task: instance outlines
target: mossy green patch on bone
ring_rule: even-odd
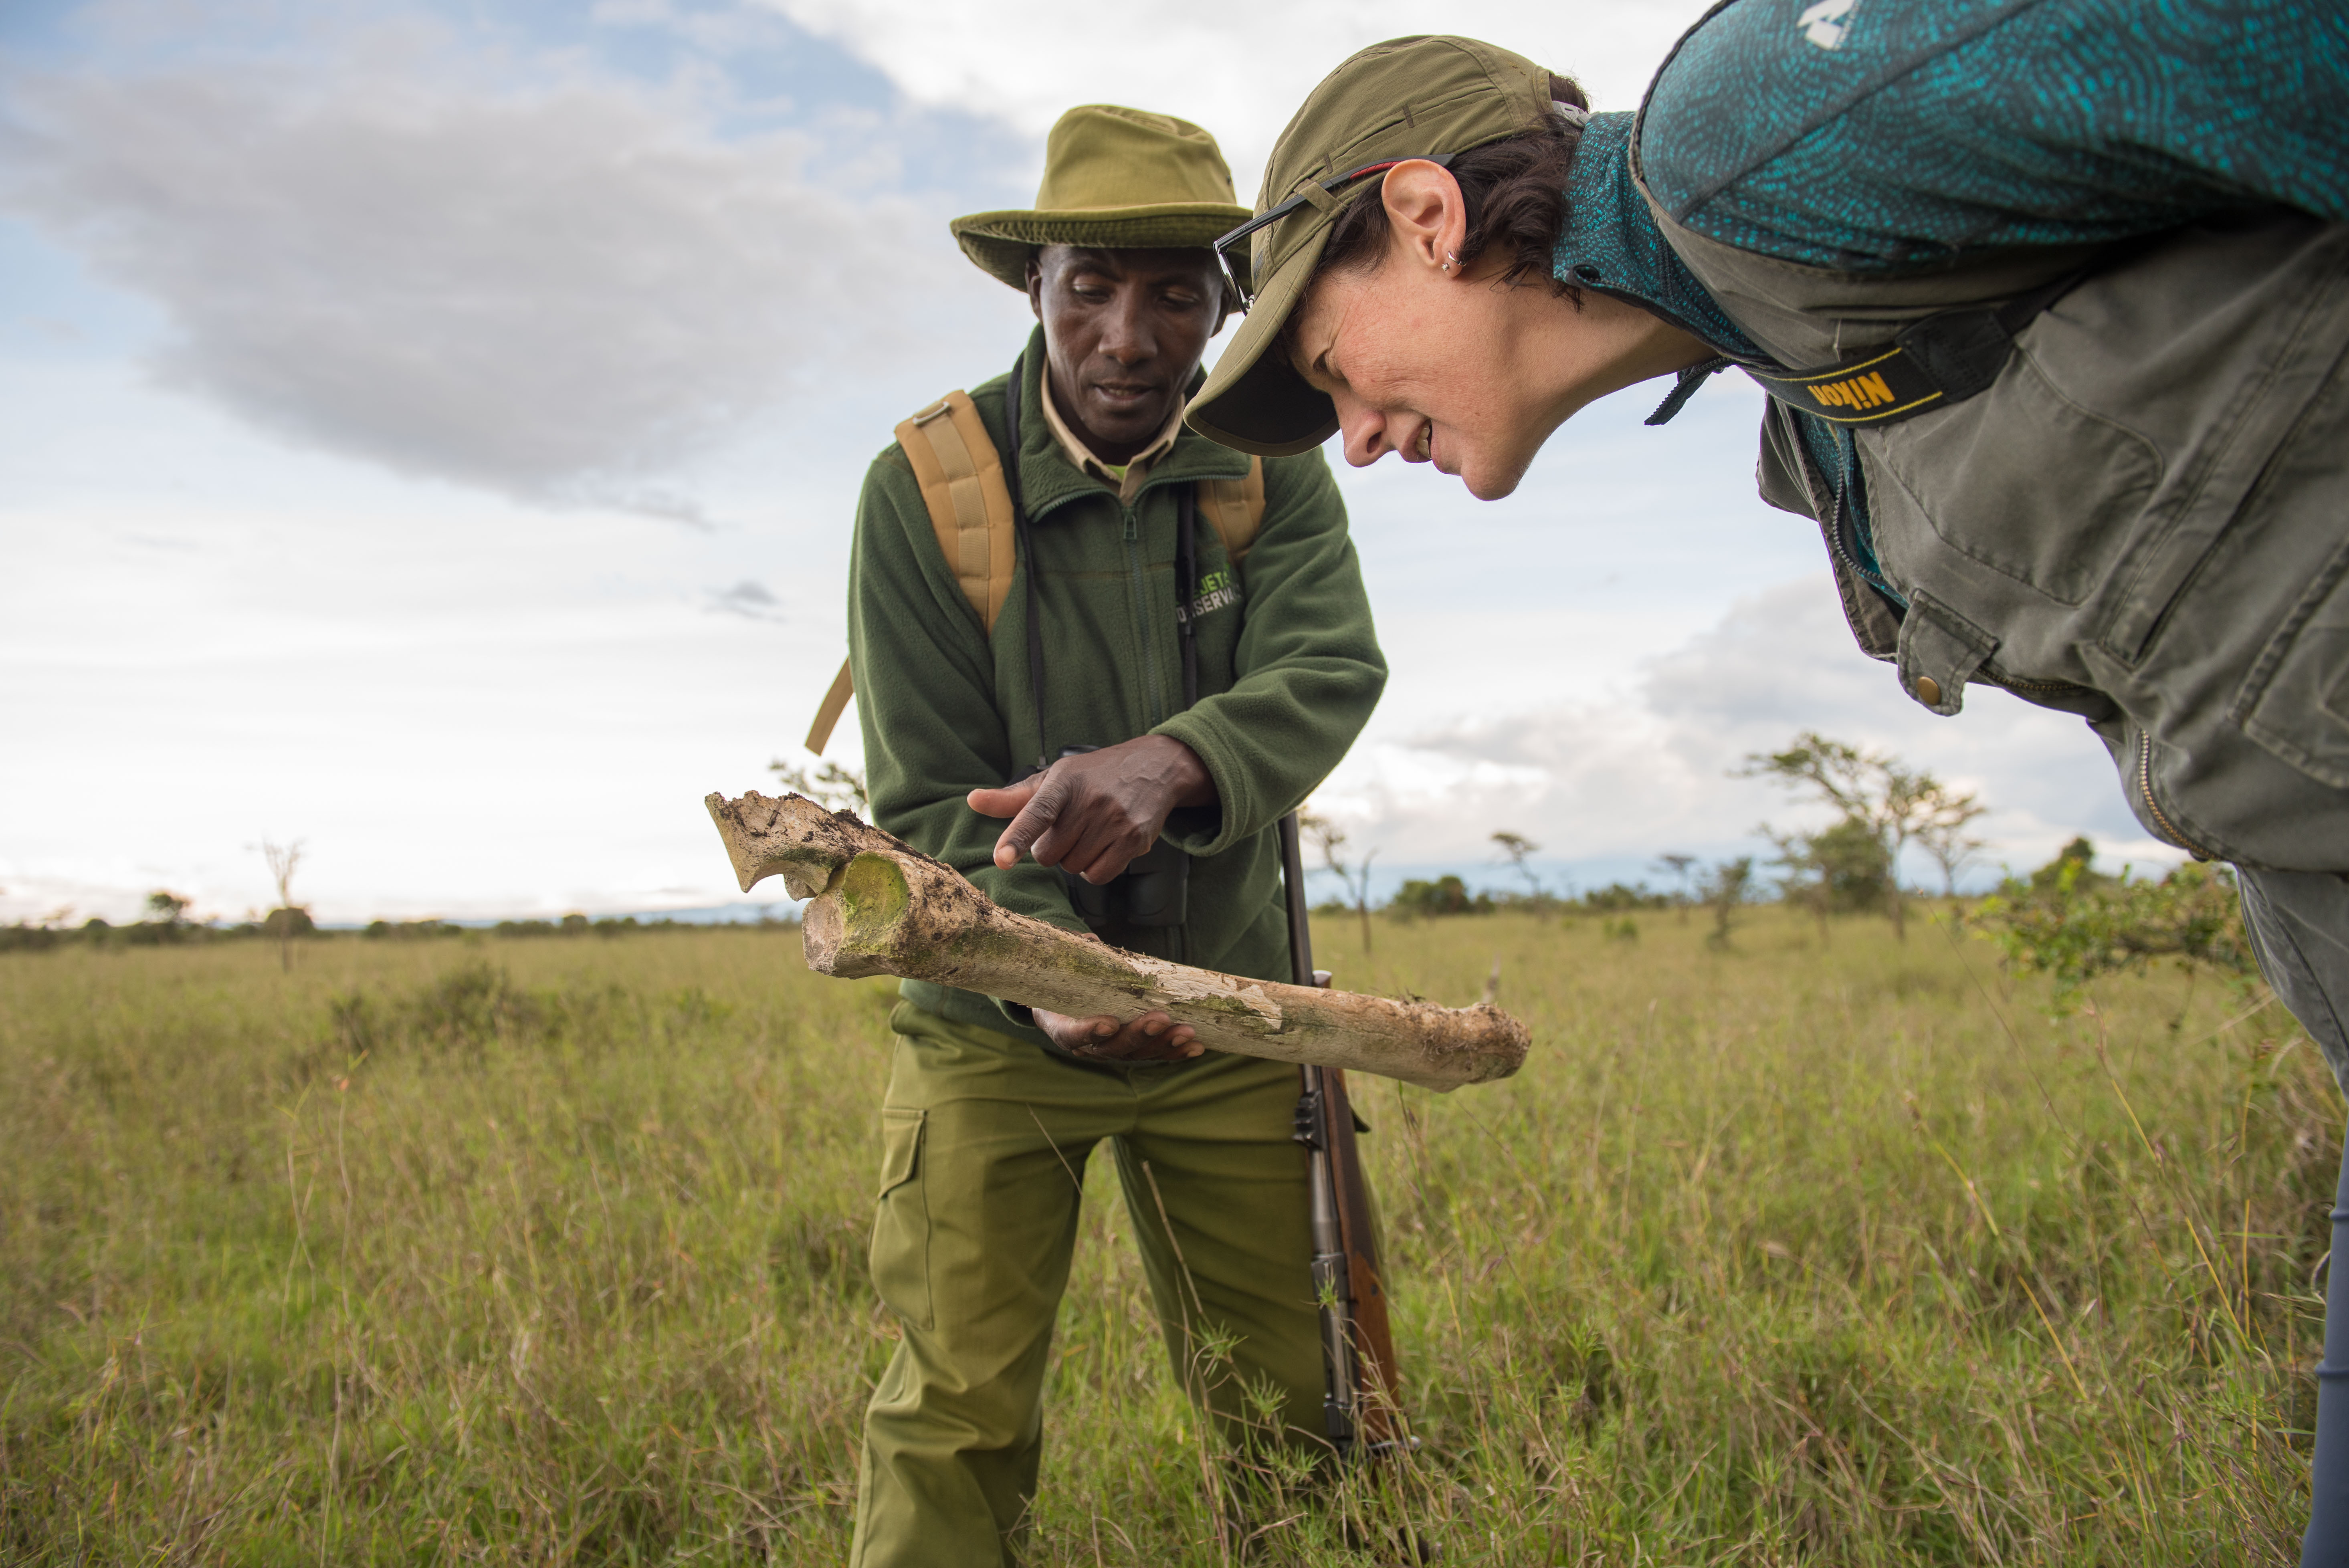
[[[1191,1003],[1192,1007],[1226,1017],[1235,1026],[1253,1033],[1267,1034],[1280,1032],[1284,1020],[1278,1016],[1267,1018],[1260,1004],[1254,1004],[1237,992],[1198,997]]]
[[[843,945],[857,951],[878,952],[891,945],[900,922],[911,905],[911,896],[904,874],[893,861],[880,855],[864,854],[855,857],[837,878],[837,893],[842,911]]]

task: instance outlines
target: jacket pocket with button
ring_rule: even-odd
[[[1998,640],[1924,591],[1912,589],[1909,606],[1901,623],[1896,652],[1899,680],[1910,697],[1939,716],[1953,716],[1961,709],[1963,687],[1982,668],[1998,646]]]
[[[926,1112],[921,1109],[889,1107],[883,1110],[884,1154],[869,1263],[874,1287],[885,1305],[909,1326],[926,1330],[934,1326],[929,1265],[930,1228],[923,1159]]]
[[[2141,435],[2114,420],[2088,411],[2057,390],[2028,353],[2017,352],[1988,395],[1913,421],[1868,429],[1862,451],[1909,492],[1940,545],[2064,605],[2080,605],[2102,583],[2130,540],[2164,470],[2159,454]],[[2050,331],[2044,319],[2025,337],[2033,340]]]

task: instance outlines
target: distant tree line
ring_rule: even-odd
[[[1781,830],[1765,821],[1756,830],[1776,848],[1766,882],[1751,856],[1707,863],[1686,852],[1665,852],[1654,863],[1672,882],[1663,890],[1619,880],[1576,894],[1547,889],[1531,862],[1541,845],[1511,830],[1489,837],[1524,887],[1472,890],[1461,874],[1406,880],[1383,905],[1369,891],[1375,848],[1356,855],[1344,830],[1308,807],[1299,814],[1304,837],[1344,891],[1315,913],[1355,916],[1369,951],[1374,912],[1401,922],[1510,912],[1599,917],[1609,937],[1637,938],[1639,913],[1709,911],[1709,944],[1727,947],[1742,907],[1774,899],[1812,915],[1825,942],[1834,915],[1883,914],[1904,941],[1912,890],[1902,888],[1899,867],[1907,850],[1919,849],[1941,872],[1942,896],[1954,898],[1958,875],[1985,845],[1968,830],[1988,806],[1887,754],[1804,731],[1783,751],[1750,754],[1733,776],[1771,779],[1834,814],[1816,830]],[[1961,916],[1999,944],[2012,966],[2054,976],[2059,1003],[2096,976],[2168,960],[2255,985],[2257,974],[2227,868],[2186,864],[2157,882],[2095,872],[2093,845],[2083,836],[2026,878],[2013,878]],[[73,927],[63,911],[43,922],[0,926],[0,952],[74,944],[140,945],[246,939],[277,940],[289,965],[294,944],[332,935],[386,940],[575,937],[699,928],[667,918],[564,916],[465,927],[448,921],[374,922],[358,932],[322,933],[290,888],[303,852],[301,843],[264,843],[280,903],[264,917],[234,924],[189,920],[190,899],[160,888],[147,898],[144,920],[119,926],[97,917]],[[772,763],[780,783],[838,810],[869,809],[863,773],[821,758],[811,763]],[[761,926],[797,927],[789,917],[761,919]]]
[[[1405,881],[1381,911],[1394,920],[1433,919],[1522,910],[1543,915],[1597,914],[1608,937],[1637,937],[1636,911],[1706,909],[1713,914],[1712,946],[1727,946],[1740,907],[1772,897],[1815,918],[1824,942],[1837,915],[1882,914],[1904,941],[1910,901],[1921,894],[1902,886],[1899,867],[1907,850],[1919,849],[1940,872],[1942,897],[1955,899],[1958,876],[1985,845],[1970,826],[1990,810],[1971,791],[1955,789],[1889,755],[1805,731],[1782,751],[1749,755],[1734,776],[1770,779],[1834,813],[1826,825],[1808,831],[1759,827],[1778,852],[1766,865],[1778,875],[1765,883],[1751,856],[1706,863],[1676,851],[1655,862],[1676,884],[1667,891],[1619,882],[1564,897],[1545,889],[1529,862],[1539,845],[1514,830],[1490,835],[1525,890],[1472,890],[1459,874]],[[1999,945],[2011,968],[2051,976],[2059,1009],[2098,976],[2169,962],[2194,973],[2213,973],[2250,992],[2261,984],[2231,873],[2224,865],[2184,864],[2155,880],[2095,872],[2094,844],[2077,836],[2052,861],[1956,914]],[[1357,869],[1329,853],[1324,861],[1345,880],[1350,902],[1321,906],[1358,913],[1368,932],[1367,856]],[[1343,839],[1322,825],[1324,844]]]
[[[377,920],[361,928],[328,930],[318,927],[305,910],[279,910],[264,919],[233,923],[186,920],[187,900],[160,890],[149,900],[150,919],[118,924],[96,916],[76,926],[53,921],[0,925],[0,951],[37,951],[67,946],[144,946],[266,941],[284,943],[327,940],[397,941],[473,938],[614,937],[632,933],[706,930],[702,923],[631,916],[595,918],[574,913],[554,920],[508,920],[480,927],[435,919],[400,922]],[[738,924],[797,930],[797,918],[784,914]],[[176,903],[176,911],[156,919],[158,900]]]

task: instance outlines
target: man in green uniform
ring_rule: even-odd
[[[1254,461],[1185,430],[1181,407],[1228,306],[1208,242],[1246,217],[1212,137],[1185,121],[1123,108],[1076,108],[1053,129],[1036,209],[958,219],[953,232],[976,264],[1028,294],[1040,325],[1010,372],[909,421],[872,466],[860,500],[852,564],[849,635],[874,820],[957,869],[1002,905],[1136,950],[1250,977],[1290,979],[1276,826],[1340,759],[1373,708],[1385,676],[1340,496],[1319,452]],[[934,985],[905,982],[898,1006],[871,1272],[904,1335],[866,1415],[854,1561],[861,1568],[975,1568],[1009,1563],[1037,1485],[1042,1445],[1041,1382],[1077,1230],[1082,1173],[1096,1144],[1110,1140],[1176,1374],[1235,1442],[1249,1429],[1247,1389],[1278,1390],[1284,1435],[1311,1442],[1321,1430],[1322,1365],[1309,1264],[1307,1155],[1292,1139],[1297,1069],[1269,1061],[1208,1054],[1164,1016],[1075,1020]],[[1229,1341],[1229,1359],[1210,1365],[1201,1346]]]

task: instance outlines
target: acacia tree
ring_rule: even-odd
[[[1502,830],[1492,834],[1490,840],[1501,848],[1504,857],[1527,882],[1531,899],[1538,907],[1543,902],[1543,894],[1539,881],[1528,867],[1527,859],[1541,847],[1526,836]]]
[[[1358,866],[1350,864],[1341,854],[1349,836],[1329,820],[1305,809],[1299,811],[1299,828],[1313,843],[1326,868],[1338,875],[1359,916],[1366,958],[1371,950],[1372,933],[1367,900],[1371,863],[1378,851],[1374,849],[1367,852]]]
[[[277,904],[265,918],[263,928],[279,936],[282,969],[290,972],[293,938],[316,928],[306,909],[293,903],[290,886],[304,855],[304,841],[297,840],[283,846],[265,839],[261,846],[277,890]]]
[[[1700,886],[1701,896],[1713,913],[1714,929],[1708,934],[1707,944],[1719,950],[1729,947],[1732,923],[1735,910],[1744,902],[1753,873],[1753,861],[1750,856],[1717,862]]]
[[[1794,864],[1820,860],[1829,851],[1850,871],[1858,869],[1855,841],[1863,836],[1872,841],[1876,851],[1866,858],[1882,866],[1877,892],[1900,941],[1906,938],[1906,909],[1899,877],[1899,855],[1913,841],[1932,852],[1931,835],[1944,833],[1945,871],[1953,882],[1964,824],[1985,811],[1971,794],[1952,791],[1927,771],[1910,769],[1890,754],[1857,748],[1806,730],[1784,752],[1750,754],[1735,776],[1768,778],[1792,789],[1803,790],[1841,812],[1841,821],[1817,834],[1790,835],[1762,830],[1780,844],[1784,861],[1790,846],[1798,847]]]
[[[1892,878],[1890,863],[1883,844],[1867,823],[1847,817],[1816,833],[1781,832],[1764,825],[1763,830],[1779,849],[1773,864],[1782,868],[1781,891],[1785,903],[1808,910],[1817,923],[1823,946],[1831,939],[1830,913],[1875,911],[1885,907]]]
[[[784,789],[802,795],[830,810],[851,810],[861,818],[869,817],[869,795],[864,771],[849,768],[833,759],[818,758],[812,766],[777,759],[768,765]]]
[[[1915,834],[1916,841],[1943,872],[1946,896],[1955,898],[1955,874],[1985,846],[1985,841],[1964,832],[1968,824],[1989,810],[1971,792],[1958,792],[1935,784],[1938,798],[1930,802],[1930,814]]]

